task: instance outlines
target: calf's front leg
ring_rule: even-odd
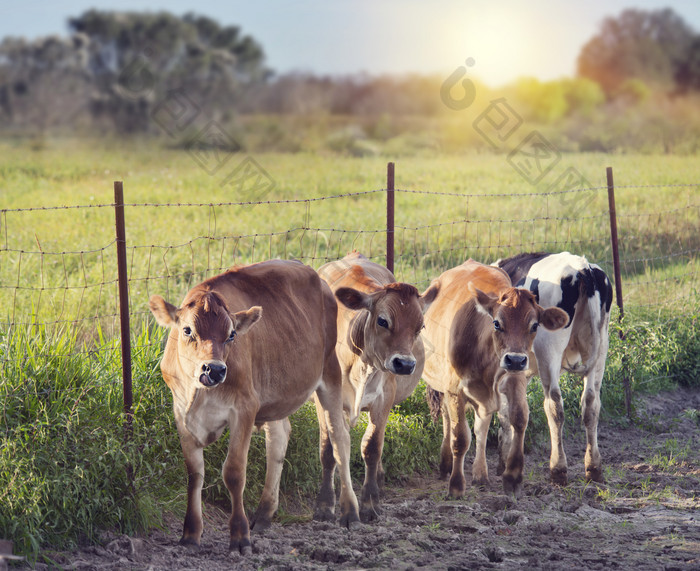
[[[368,426],[363,437],[361,450],[365,465],[365,477],[360,498],[360,517],[363,522],[373,521],[381,514],[380,501],[380,486],[383,482],[384,473],[381,462],[386,426],[393,399],[393,390],[391,396],[375,402],[370,410]]]
[[[501,451],[504,468],[502,475],[502,480],[504,491],[517,497],[522,493],[522,486],[524,462],[524,438],[529,419],[529,409],[526,396],[527,378],[523,375],[508,375],[499,382],[499,389],[501,400],[501,406],[499,412],[499,417],[502,422],[504,431],[509,433],[505,440],[508,444],[503,446]]]
[[[204,465],[203,448],[188,432],[180,431],[180,440],[187,472],[187,506],[180,545],[199,546],[203,529],[201,494],[204,478]]]
[[[243,501],[243,494],[246,478],[247,458],[254,424],[252,420],[248,423],[243,421],[230,426],[230,436],[228,453],[223,468],[223,478],[231,498],[232,510],[229,526],[230,530],[230,536],[229,551],[239,551],[241,555],[248,555],[252,554],[249,523],[245,513]]]

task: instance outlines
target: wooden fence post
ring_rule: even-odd
[[[611,235],[611,239],[616,295],[617,302],[620,312],[619,318],[621,321],[624,316],[620,262],[619,257],[617,225],[613,175],[612,167],[607,167],[606,171],[608,191],[609,211]]]
[[[386,237],[387,241],[386,254],[386,265],[390,272],[394,273],[394,189],[395,180],[394,175],[394,163],[390,161],[387,165],[387,208]]]
[[[129,305],[125,223],[124,208],[123,185],[122,181],[114,181],[116,239],[118,275],[118,284],[120,308],[120,318],[122,365],[123,385],[123,408],[126,419],[127,432],[130,432],[133,418],[132,366],[131,355]]]
[[[611,239],[616,296],[617,304],[620,312],[619,321],[621,325],[624,315],[624,308],[622,291],[621,272],[618,243],[618,237],[616,213],[613,173],[612,167],[607,167],[606,171],[608,191],[609,211],[611,235]],[[628,418],[632,418],[632,392],[628,369],[627,355],[623,351],[622,362],[623,388],[625,400],[626,412]],[[618,335],[621,341],[625,339],[625,335],[621,326],[618,330]]]

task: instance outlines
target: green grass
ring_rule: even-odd
[[[145,303],[154,292],[177,304],[189,287],[231,265],[273,257],[298,257],[316,267],[355,248],[383,263],[385,252],[385,197],[382,192],[321,201],[250,206],[145,206],[141,205],[306,199],[383,189],[388,155],[357,158],[320,153],[256,153],[254,157],[276,183],[273,191],[262,196],[221,184],[223,175],[208,176],[185,151],[165,148],[144,139],[116,144],[54,140],[37,150],[20,141],[0,142],[0,184],[4,209],[0,214],[0,534],[15,541],[15,551],[36,559],[42,550],[98,541],[102,530],[134,531],[158,525],[163,510],[183,514],[187,484],[168,391],[158,369],[165,331],[154,326]],[[603,388],[603,417],[617,421],[625,414],[624,378],[637,393],[700,383],[697,275],[697,187],[673,186],[700,182],[700,164],[695,157],[564,154],[561,167],[574,166],[595,186],[605,187],[605,166],[615,167],[626,314],[618,337],[618,309],[613,310],[610,351]],[[568,220],[572,205],[555,196],[510,198],[497,195],[543,192],[524,181],[500,154],[446,155],[426,150],[396,160],[396,186],[400,189],[475,195],[469,198],[440,194],[396,193],[396,277],[423,287],[443,270],[470,257],[486,262],[525,249],[570,249],[600,263],[612,275],[605,189],[597,190],[582,219]],[[412,473],[435,471],[442,429],[430,422],[422,384],[390,417],[383,459],[389,485]],[[131,436],[125,440],[122,412],[121,366],[114,238],[113,180],[124,180],[132,326],[134,420]],[[321,473],[317,462],[299,461],[318,456],[317,415],[310,404],[291,417],[293,427],[282,484],[282,518],[313,499]],[[227,451],[225,437],[206,450],[205,499],[228,509],[228,495],[219,473]],[[264,437],[258,433],[251,444],[245,501],[254,507],[262,488],[265,468]],[[530,420],[527,446],[548,445],[548,432],[539,382],[529,384]],[[562,382],[568,430],[578,430],[580,379],[566,376]],[[352,476],[359,487],[364,469],[358,446],[366,425],[364,417],[352,432]],[[89,205],[94,208],[20,209]],[[671,449],[658,462],[679,458]],[[235,165],[246,155],[234,155],[229,160]]]

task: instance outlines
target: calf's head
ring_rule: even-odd
[[[227,372],[227,358],[234,345],[237,336],[245,334],[262,316],[262,307],[254,306],[247,310],[231,313],[221,296],[210,290],[193,295],[189,294],[180,308],[165,301],[161,296],[155,295],[150,298],[149,307],[159,325],[173,329],[177,336],[177,354],[180,367],[187,377],[199,387],[213,387],[225,381]]]
[[[368,314],[364,323],[364,353],[372,362],[373,366],[385,371],[399,375],[409,375],[413,373],[417,364],[413,351],[413,347],[424,325],[423,314],[438,294],[438,286],[432,286],[421,295],[414,286],[404,283],[391,283],[372,293],[365,293],[350,287],[340,287],[335,294],[338,300],[349,309],[359,311],[366,310]]]
[[[489,294],[475,288],[471,288],[475,297],[475,307],[479,312],[488,316],[492,322],[491,331],[493,346],[502,368],[511,372],[523,371],[529,367],[529,355],[539,326],[549,330],[556,330],[566,326],[569,318],[565,311],[557,307],[545,308],[538,305],[533,294],[525,289],[510,287],[495,295]]]

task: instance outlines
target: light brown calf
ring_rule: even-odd
[[[524,459],[523,440],[529,417],[526,395],[528,359],[538,326],[553,330],[563,327],[568,321],[567,313],[558,308],[542,309],[529,291],[512,287],[508,275],[500,269],[470,260],[445,272],[433,282],[441,291],[426,313],[424,339],[428,353],[423,378],[432,390],[445,394],[442,408],[444,437],[441,449],[440,471],[443,478],[450,474],[449,496],[461,497],[465,492],[464,457],[471,443],[471,433],[465,419],[466,405],[471,405],[475,412],[476,453],[472,471],[472,483],[480,486],[489,482],[485,451],[487,432],[494,412],[498,412],[503,434],[501,457],[504,468],[502,479],[504,490],[517,496],[520,492]]]
[[[369,411],[369,421],[362,442],[362,453],[365,464],[365,477],[360,498],[360,516],[363,521],[373,520],[381,513],[379,496],[384,477],[381,459],[386,425],[391,408],[406,399],[414,390],[422,374],[424,362],[424,350],[420,335],[423,325],[423,314],[437,294],[437,287],[431,287],[421,296],[414,286],[403,283],[396,283],[393,274],[387,269],[354,252],[337,261],[329,263],[319,269],[319,273],[329,284],[339,300],[337,353],[342,371],[344,408],[354,426],[362,410]],[[334,464],[329,446],[321,449],[324,488],[328,488],[332,481]],[[327,427],[321,422],[321,441],[327,443]]]
[[[315,393],[330,428],[329,434],[341,481],[341,525],[349,526],[359,521],[358,504],[352,488],[349,467],[350,440],[342,409],[342,384],[335,350],[337,305],[331,291],[312,269],[297,262],[276,260],[236,268],[203,282],[189,291],[179,309],[159,296],[151,296],[150,308],[159,324],[171,329],[161,364],[162,375],[172,392],[174,411],[188,475],[188,501],[181,543],[199,545],[202,532],[201,492],[204,474],[203,448],[218,439],[227,427],[230,431],[229,450],[223,469],[223,478],[231,496],[232,508],[229,549],[251,554],[250,531],[243,504],[247,457],[252,433],[255,427],[265,425],[268,450],[268,476],[261,504],[254,518],[264,528],[277,508],[277,489],[289,431],[288,417]],[[327,511],[334,512],[334,495]]]

